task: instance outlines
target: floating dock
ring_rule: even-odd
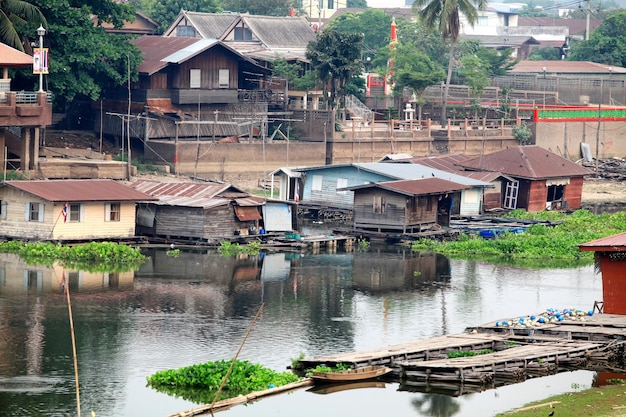
[[[614,363],[623,364],[625,358],[624,347],[626,340],[626,316],[599,314],[594,316],[565,318],[560,321],[541,324],[518,322],[494,322],[466,329],[465,333],[448,335],[357,352],[350,352],[301,360],[297,368],[305,370],[319,365],[334,366],[341,363],[357,367],[372,365],[383,365],[391,367],[405,390],[432,390],[434,386],[450,395],[459,395],[522,381],[527,378],[580,369],[609,370]]]

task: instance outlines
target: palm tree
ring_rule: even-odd
[[[461,15],[465,16],[468,23],[473,27],[478,19],[478,10],[484,10],[487,5],[487,0],[415,0],[412,6],[426,26],[432,29],[436,29],[440,31],[444,41],[450,40],[450,48],[448,68],[446,83],[444,87],[444,93],[441,116],[441,122],[442,126],[447,126],[447,112],[448,90],[452,74],[454,55],[454,49],[459,37],[461,24],[460,19]]]
[[[4,43],[14,48],[24,52],[24,46],[19,33],[16,27],[31,22],[35,24],[39,24],[45,27],[47,26],[46,20],[39,8],[31,4],[27,1],[21,0],[0,0],[0,42]]]

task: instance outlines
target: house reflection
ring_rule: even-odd
[[[0,293],[7,294],[32,293],[49,293],[62,291],[65,285],[69,285],[70,290],[78,292],[87,292],[110,289],[132,289],[134,279],[134,271],[122,272],[94,272],[73,270],[56,263],[51,266],[37,265],[30,265],[24,262],[18,255],[2,253],[0,257]]]
[[[400,253],[400,258],[375,256],[370,252],[358,252],[354,254],[353,268],[352,273],[353,287],[358,290],[372,292],[382,292],[431,287],[435,289],[450,282],[450,262],[445,256],[433,253],[414,253],[407,251]]]

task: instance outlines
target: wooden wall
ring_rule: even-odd
[[[233,53],[227,53],[222,47],[213,47],[210,54],[201,54],[177,66],[172,66],[173,70],[169,82],[168,88],[177,89],[190,89],[190,69],[201,69],[201,89],[219,89],[219,69],[229,69],[229,89],[238,89],[239,60]]]
[[[626,278],[624,275],[624,270],[626,266],[626,259],[624,252],[601,252],[600,257],[602,273],[603,299],[604,303],[604,313],[609,314],[617,314],[626,315]]]
[[[567,203],[567,209],[579,209],[582,204],[582,195],[584,179],[583,177],[576,177],[570,179],[570,183],[565,187],[565,192],[564,199]]]

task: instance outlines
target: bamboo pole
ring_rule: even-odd
[[[68,306],[69,318],[71,334],[74,367],[76,390],[77,412],[77,416],[81,417],[80,394],[78,371],[77,356],[75,334],[73,322],[72,310],[70,296],[69,285],[69,281],[66,281],[64,289],[65,289]]]
[[[257,313],[253,319],[243,339],[235,356],[232,361],[230,366],[226,374],[223,379],[221,384],[215,396],[213,401],[208,409],[212,409],[216,402],[221,392],[227,381],[233,367],[252,329],[255,323],[263,309],[265,303],[262,303]]]

